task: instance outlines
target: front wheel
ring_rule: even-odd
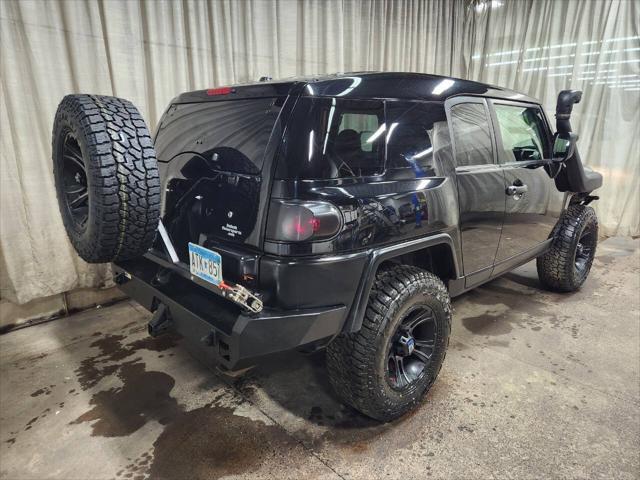
[[[446,354],[451,328],[451,307],[448,292],[441,280],[433,274],[411,266],[398,266],[377,273],[361,329],[354,333],[340,335],[327,348],[327,367],[331,384],[342,401],[374,419],[388,421],[398,418],[418,404],[433,384],[440,370]]]
[[[537,258],[537,270],[540,281],[548,289],[561,292],[570,292],[578,290],[585,281],[590,271],[595,255],[598,237],[598,222],[595,212],[591,207],[580,205],[571,205],[560,219],[553,233],[553,242],[551,248],[543,255]]]

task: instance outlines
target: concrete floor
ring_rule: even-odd
[[[533,263],[455,300],[455,316],[450,350],[440,376],[421,408],[393,424],[380,425],[339,404],[333,397],[324,372],[322,355],[306,357],[295,354],[278,358],[236,381],[222,379],[193,359],[179,340],[170,336],[154,340],[145,335],[148,313],[131,301],[0,336],[0,477],[8,479],[37,478],[155,478],[380,478],[639,478],[640,472],[640,240],[613,238],[601,244],[590,278],[580,292],[568,296],[539,291]]]

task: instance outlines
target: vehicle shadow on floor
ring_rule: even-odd
[[[255,397],[254,393],[258,389],[266,393],[270,398],[295,416],[306,419],[321,426],[330,426],[342,428],[366,428],[377,424],[377,422],[342,404],[335,395],[329,382],[325,364],[325,351],[320,351],[312,354],[305,354],[290,352],[274,356],[263,361],[255,368],[234,382],[234,386],[250,399]]]
[[[249,400],[268,414],[272,410],[277,412],[283,409],[290,414],[308,422],[312,428],[317,427],[329,431],[335,441],[371,438],[379,435],[387,428],[406,420],[411,414],[389,424],[382,424],[341,403],[335,394],[329,382],[325,364],[325,351],[321,351],[308,355],[292,352],[275,356],[262,361],[259,365],[241,377],[228,381]],[[517,284],[514,290],[502,288],[500,283],[493,281],[486,284],[485,291],[476,291],[470,295],[466,294],[453,300],[454,305],[459,301],[466,303],[470,302],[486,308],[496,302],[496,295],[513,308],[523,307],[516,303],[524,301],[517,292],[523,287],[534,289],[540,288],[538,280],[524,272],[506,274],[505,278]],[[473,328],[466,328],[481,336],[488,335],[485,330],[474,332]],[[500,322],[508,324],[508,318],[490,323],[500,326]],[[466,319],[458,317],[459,322]]]

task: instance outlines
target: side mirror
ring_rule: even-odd
[[[560,163],[564,163],[574,155],[578,138],[577,134],[572,132],[566,133],[561,133],[557,132],[554,134],[553,155],[553,160]]]

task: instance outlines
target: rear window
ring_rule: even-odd
[[[302,97],[298,101],[287,127],[287,132],[281,147],[276,175],[277,179],[319,179],[344,178],[377,175],[384,171],[384,160],[386,129],[384,114],[384,105],[382,101],[357,100],[349,100],[337,98],[318,98]]]
[[[192,104],[177,104],[172,106],[164,117],[155,142],[158,159],[167,162],[180,153],[191,152],[202,156],[211,168],[239,173],[258,174],[262,168],[265,150],[284,99],[278,97],[196,103]]]

